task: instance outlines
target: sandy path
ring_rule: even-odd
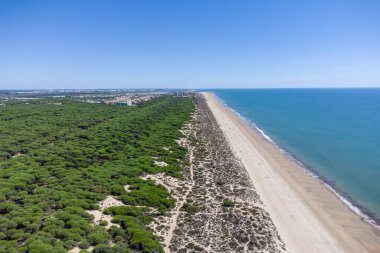
[[[308,174],[294,162],[285,157],[279,149],[268,142],[258,133],[231,111],[222,105],[210,93],[202,93],[205,97],[209,106],[232,148],[247,170],[254,183],[258,193],[264,202],[264,207],[270,214],[289,252],[380,252],[380,232],[371,225],[361,221],[359,216],[348,208],[337,196]]]
[[[171,252],[169,247],[173,236],[173,233],[177,226],[177,222],[179,214],[180,214],[180,210],[183,205],[187,200],[187,197],[192,190],[193,187],[195,183],[193,176],[193,149],[189,146],[191,145],[187,145],[189,152],[190,173],[190,181],[191,183],[188,188],[182,199],[178,201],[175,208],[172,212],[173,214],[170,220],[170,224],[169,229],[165,236],[164,237],[164,246],[165,244],[164,250],[166,253],[170,253]]]

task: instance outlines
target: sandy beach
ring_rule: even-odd
[[[338,196],[309,174],[295,162],[286,157],[281,150],[263,138],[261,134],[250,126],[229,109],[223,105],[210,93],[202,93],[206,99],[209,107],[235,154],[241,161],[251,178],[258,193],[264,204],[264,208],[270,215],[285,245],[288,252],[380,252],[380,231],[372,225],[362,220],[360,216],[351,210]]]

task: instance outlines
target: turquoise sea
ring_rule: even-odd
[[[211,90],[220,100],[244,118],[260,129],[275,143],[291,156],[299,161],[308,169],[333,188],[350,204],[352,208],[360,211],[379,224],[380,216],[380,89],[371,89],[245,89]]]

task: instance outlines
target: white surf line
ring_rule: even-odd
[[[187,199],[188,194],[192,191],[192,189],[195,184],[195,182],[193,176],[193,162],[192,164],[193,156],[193,147],[192,149],[188,143],[189,156],[190,168],[190,179],[191,183],[189,187],[181,201],[178,202],[175,208],[174,213],[171,219],[169,229],[165,237],[164,242],[165,245],[164,250],[166,253],[170,253],[171,252],[169,248],[173,235],[174,230],[177,226],[177,220],[180,213],[180,209],[183,205],[184,203]]]

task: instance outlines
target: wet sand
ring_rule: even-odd
[[[243,164],[252,180],[257,191],[264,203],[264,208],[270,215],[282,239],[285,243],[287,251],[292,252],[380,252],[380,231],[372,225],[361,220],[360,216],[351,210],[338,196],[309,174],[295,162],[286,157],[281,150],[263,138],[261,134],[250,126],[229,109],[217,101],[211,93],[202,93],[206,99],[207,103],[234,152]]]

